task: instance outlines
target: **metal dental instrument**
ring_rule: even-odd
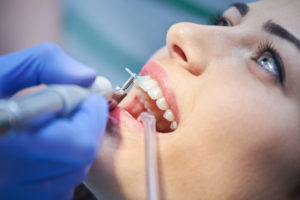
[[[112,111],[127,94],[126,89],[136,80],[136,75],[129,70],[132,75],[121,88],[113,89],[110,81],[103,77],[97,77],[91,87],[85,88],[77,85],[69,84],[60,84],[50,85],[41,91],[32,95],[23,97],[0,100],[0,136],[9,132],[12,128],[17,129],[21,129],[35,120],[46,118],[52,114],[51,116],[65,116],[69,115],[90,95],[94,93],[101,93],[109,102],[109,110]]]
[[[137,74],[133,73],[130,69],[126,68],[124,69],[131,75],[129,79],[124,83],[122,87],[117,86],[115,91],[112,96],[109,100],[110,105],[109,106],[109,111],[110,111],[114,110],[117,105],[124,99],[127,94],[126,91],[135,81],[138,77]]]
[[[160,194],[159,189],[158,168],[157,158],[156,133],[156,127],[155,123],[156,123],[155,117],[151,114],[144,111],[141,115],[141,119],[144,126],[145,148],[146,169],[147,191],[147,200],[159,200]]]

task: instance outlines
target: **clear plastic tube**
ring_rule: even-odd
[[[157,162],[157,158],[156,133],[156,122],[155,118],[152,114],[144,112],[141,115],[141,119],[144,126],[145,146],[145,156],[146,166],[147,196],[147,200],[159,200],[159,195],[160,197],[159,190],[158,167]]]

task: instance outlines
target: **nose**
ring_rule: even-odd
[[[234,41],[234,38],[230,36],[228,32],[224,31],[226,27],[222,27],[208,26],[190,23],[179,23],[170,27],[170,28],[167,34],[167,47],[170,54],[171,58],[178,60],[179,64],[187,70],[194,75],[200,75],[210,63],[212,60],[222,58],[228,52],[230,47]]]

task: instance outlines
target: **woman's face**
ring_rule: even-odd
[[[156,116],[158,131],[166,133],[158,133],[159,174],[162,196],[166,199],[289,199],[299,197],[300,163],[300,53],[300,0],[269,0],[246,5],[236,4],[225,12],[218,26],[207,26],[189,23],[174,24],[167,33],[167,44],[154,55],[142,70],[142,75],[148,75],[157,82],[174,117],[175,124],[163,119],[163,113],[145,93],[143,89],[132,89],[121,105],[122,109],[116,109],[111,115],[111,121],[101,149],[87,179],[87,184],[99,197],[103,196],[109,199],[145,199],[146,192],[145,187],[144,140],[142,127],[137,120],[131,118],[123,109],[127,110],[135,119],[142,112],[145,103],[138,103],[142,99]],[[175,130],[169,128],[172,123]]]

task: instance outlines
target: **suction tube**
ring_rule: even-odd
[[[141,120],[144,126],[145,148],[146,171],[147,187],[147,200],[159,200],[160,193],[159,192],[158,166],[157,159],[156,128],[156,121],[154,115],[151,114],[146,112],[141,113]]]

